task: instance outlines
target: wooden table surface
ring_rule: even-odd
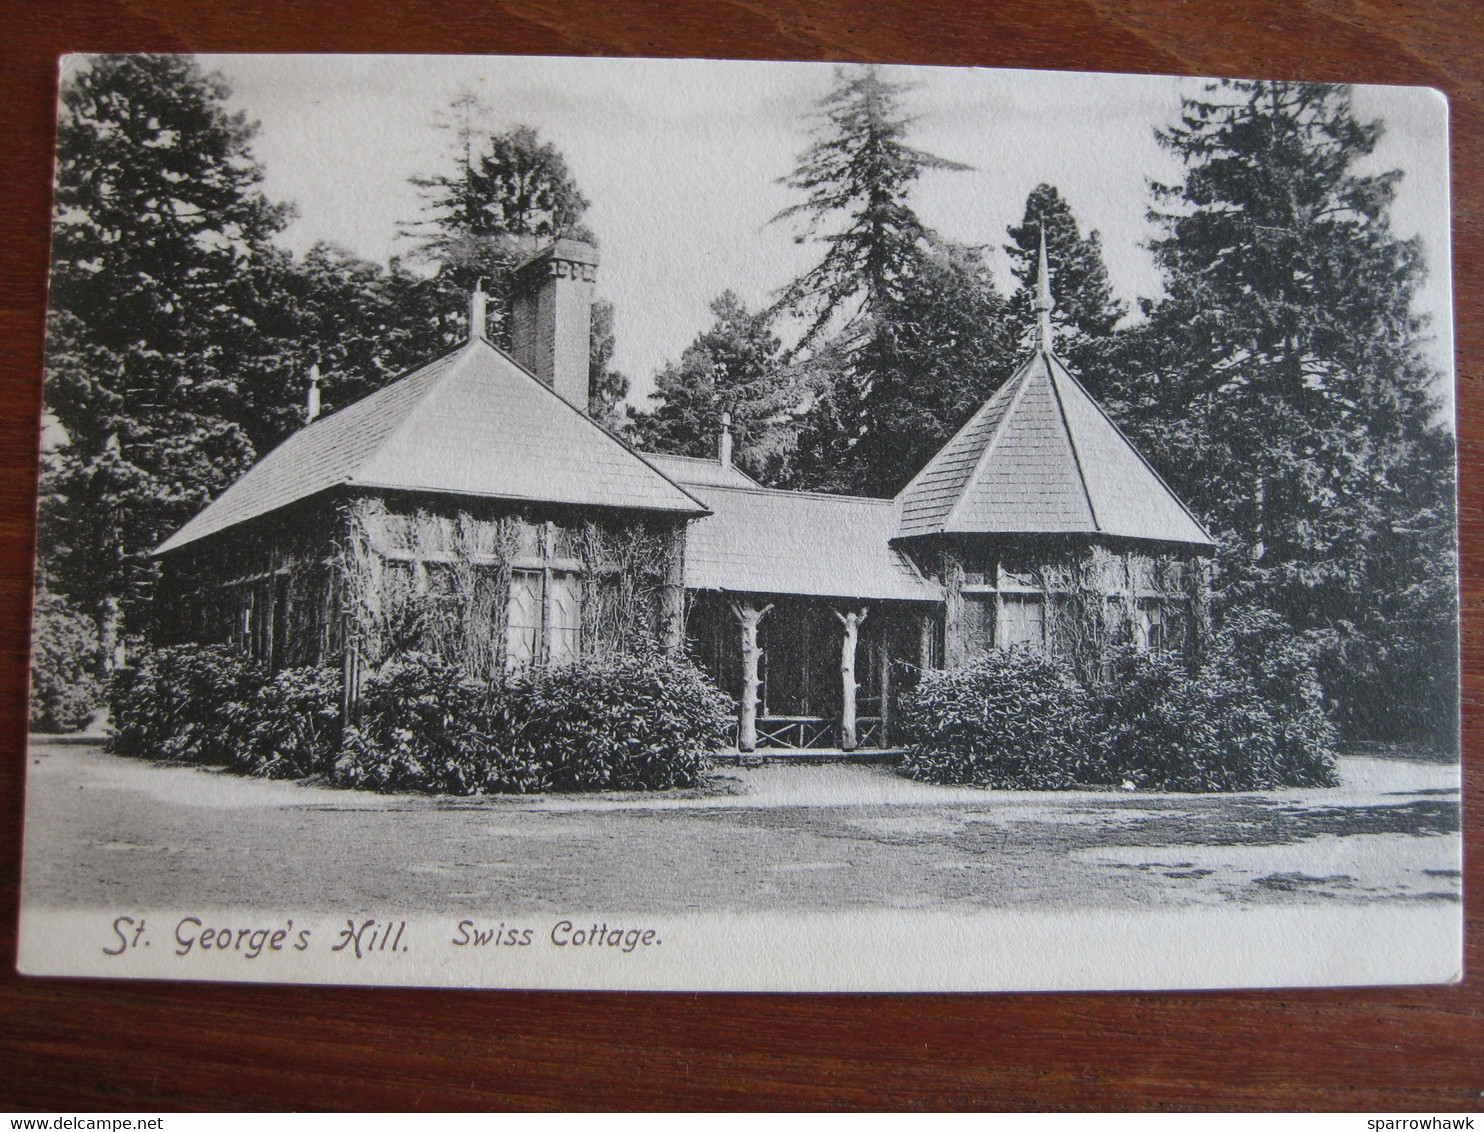
[[[61,1109],[653,1107],[1164,1108],[1474,1110],[1484,1108],[1484,979],[1481,975],[1480,630],[1481,448],[1484,430],[1481,210],[1484,206],[1484,6],[1465,0],[1171,0],[839,0],[793,4],[751,0],[352,0],[304,4],[283,0],[12,0],[0,6],[0,382],[0,886],[0,1106]],[[1468,978],[1452,988],[1109,995],[743,996],[408,991],[20,979],[13,971],[23,795],[26,657],[56,58],[63,51],[386,51],[683,56],[877,61],[1427,84],[1451,96],[1465,618]]]

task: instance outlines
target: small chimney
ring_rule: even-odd
[[[720,421],[720,430],[718,446],[718,455],[721,466],[727,468],[732,467],[733,438],[730,430],[731,418],[729,413],[723,412]]]
[[[318,363],[311,365],[309,376],[309,384],[307,398],[306,425],[313,422],[320,415],[321,407],[320,374]]]
[[[488,340],[487,331],[488,312],[487,303],[488,297],[483,288],[483,277],[476,282],[474,290],[471,294],[469,340]]]
[[[584,410],[588,407],[592,294],[599,260],[596,248],[579,240],[560,238],[515,268],[511,317],[512,354],[514,358],[571,403]]]

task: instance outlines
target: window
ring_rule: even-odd
[[[557,571],[517,570],[512,572],[508,608],[505,667],[508,674],[521,674],[540,664],[563,665],[579,660],[581,645],[581,578],[576,574]]]
[[[551,591],[548,663],[552,665],[572,664],[579,659],[581,631],[581,582],[576,574],[554,572],[550,575]]]
[[[993,594],[965,594],[963,604],[963,633],[970,657],[977,657],[993,650],[995,638],[995,600]]]
[[[527,671],[536,664],[539,649],[542,605],[542,573],[538,571],[514,571],[511,578],[506,636],[506,671],[511,674],[519,674]]]
[[[1162,604],[1158,599],[1140,599],[1138,603],[1137,620],[1140,648],[1147,651],[1164,651],[1167,647],[1164,611]]]
[[[1043,647],[1045,642],[1044,611],[1044,601],[1042,595],[1005,595],[1001,601],[1004,621],[1002,644],[1006,649],[1020,645],[1028,645],[1038,648]]]

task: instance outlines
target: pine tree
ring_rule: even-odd
[[[1056,332],[1055,347],[1096,397],[1108,393],[1102,387],[1105,380],[1114,378],[1109,365],[1111,339],[1128,309],[1114,295],[1103,258],[1099,233],[1095,230],[1083,236],[1072,210],[1054,186],[1042,183],[1028,194],[1021,223],[1006,228],[1012,242],[1004,247],[1019,285],[1010,298],[1010,314],[1016,324],[1022,349],[1030,344],[1036,321],[1033,305],[1040,242],[1044,233],[1054,307],[1051,315]]]
[[[891,301],[883,305],[855,357],[851,375],[869,374],[869,384],[848,383],[844,389],[851,416],[860,420],[859,440],[830,462],[835,477],[819,486],[888,497],[898,492],[1009,375],[1016,356],[1015,325],[980,250],[934,239]],[[801,446],[815,444],[808,424]],[[826,433],[836,432],[833,420],[827,420]],[[830,404],[832,417],[840,402]]]
[[[910,190],[924,173],[969,168],[906,144],[911,120],[900,106],[905,87],[885,80],[875,67],[838,71],[835,86],[820,104],[816,139],[784,182],[806,197],[774,219],[805,218],[799,241],[813,240],[826,246],[821,261],[781,291],[775,308],[803,319],[804,329],[795,350],[813,397],[800,425],[799,450],[788,479],[796,486],[881,494],[898,490],[933,447],[961,424],[971,396],[985,395],[1004,374],[1003,301],[974,249],[954,248],[925,225],[910,205]]]
[[[136,613],[154,575],[147,551],[247,467],[255,451],[243,423],[253,398],[240,377],[244,356],[260,344],[252,320],[255,272],[288,217],[288,207],[269,202],[258,189],[263,173],[249,149],[255,127],[226,108],[227,86],[185,57],[134,55],[96,57],[65,80],[61,94],[45,400],[55,442],[44,469],[41,556],[50,585],[99,619],[103,656],[113,657],[126,618]]]
[[[1381,692],[1417,682],[1437,686],[1452,654],[1435,628],[1452,615],[1439,604],[1446,589],[1425,582],[1453,570],[1451,498],[1439,454],[1453,443],[1434,426],[1433,372],[1422,354],[1423,325],[1411,306],[1424,271],[1419,245],[1393,235],[1387,216],[1401,173],[1361,174],[1355,166],[1373,153],[1383,126],[1355,119],[1348,88],[1321,84],[1226,82],[1184,101],[1180,123],[1157,135],[1186,164],[1183,183],[1155,187],[1155,255],[1165,274],[1167,299],[1149,309],[1149,325],[1132,338],[1144,347],[1126,369],[1139,379],[1130,423],[1151,455],[1222,540],[1223,596],[1229,606],[1262,602],[1280,611],[1300,630],[1321,633],[1330,645],[1324,672],[1330,692],[1348,698],[1338,711],[1359,732],[1393,725],[1421,695],[1400,701]],[[1369,687],[1356,684],[1344,658],[1362,654],[1371,659]],[[1399,586],[1416,598],[1406,611],[1393,600]],[[1432,500],[1418,516],[1417,499]]]
[[[710,304],[714,322],[688,346],[677,363],[668,364],[657,376],[649,410],[629,409],[629,431],[637,443],[646,450],[701,457],[715,457],[723,414],[729,415],[736,463],[757,479],[774,479],[787,459],[792,439],[792,412],[800,400],[793,372],[784,364],[782,344],[772,330],[769,314],[750,311],[732,291],[726,291]]]
[[[455,172],[412,178],[426,199],[422,221],[404,228],[403,235],[416,241],[415,258],[436,265],[435,288],[451,310],[464,312],[469,292],[481,281],[494,300],[489,307],[491,325],[485,329],[496,341],[508,344],[504,316],[508,303],[512,269],[542,242],[564,236],[593,237],[580,223],[589,203],[579,190],[560,152],[529,126],[516,126],[503,132],[482,132],[478,122],[489,113],[472,95],[457,97],[451,108],[452,120],[443,124],[453,133]]]

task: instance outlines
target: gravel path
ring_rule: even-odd
[[[532,912],[574,907],[631,908],[660,912],[875,908],[949,909],[1177,906],[1309,902],[1456,901],[1461,897],[1458,765],[1357,757],[1341,759],[1341,787],[1221,796],[1092,792],[1021,793],[942,788],[906,781],[882,766],[836,764],[724,767],[707,791],[660,796],[448,799],[373,795],[122,760],[91,746],[40,743],[31,748],[23,882],[26,901],[36,907],[191,906],[323,907],[332,903],[444,912],[490,908]]]

